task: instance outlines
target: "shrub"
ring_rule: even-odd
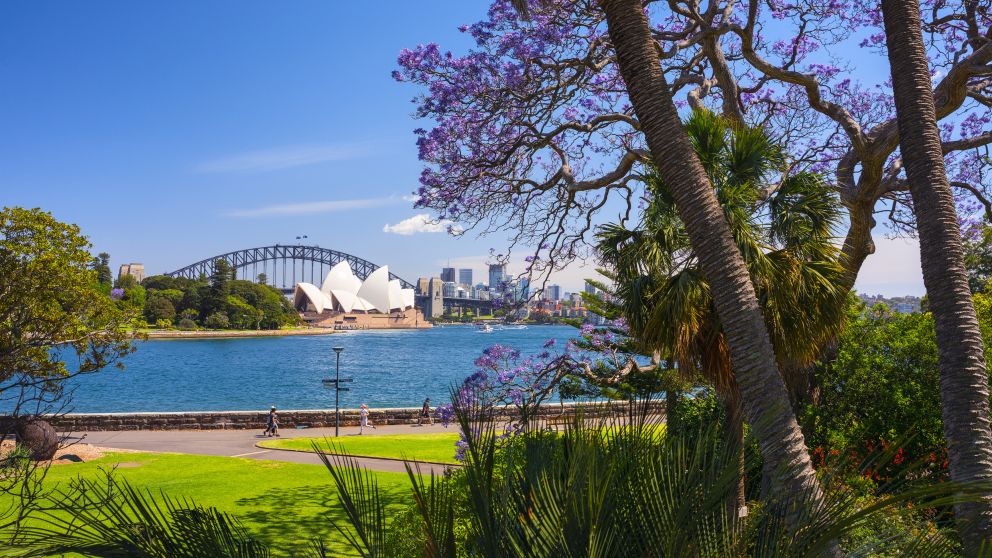
[[[170,324],[177,314],[173,303],[164,297],[152,296],[146,303],[144,309],[144,317],[150,323],[156,323],[163,320],[170,322]]]
[[[204,323],[205,327],[212,329],[226,329],[230,327],[230,322],[228,316],[222,312],[215,312],[207,317]]]
[[[803,414],[804,431],[815,462],[842,453],[854,466],[870,455],[886,450],[891,443],[905,438],[895,464],[906,462],[926,465],[932,473],[941,476],[945,473],[943,453],[944,444],[939,394],[940,385],[933,317],[928,313],[899,314],[880,304],[870,308],[859,302],[852,305],[846,329],[840,338],[836,359],[818,366],[817,379],[822,394],[820,404],[807,406]],[[878,471],[876,480],[882,480],[892,471]]]
[[[181,330],[187,331],[196,329],[196,323],[192,320],[188,318],[184,318],[179,321],[178,328]]]

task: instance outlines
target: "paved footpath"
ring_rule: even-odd
[[[70,436],[68,442],[76,441],[102,447],[146,451],[234,457],[313,464],[321,464],[319,457],[311,453],[269,449],[254,446],[257,442],[273,439],[264,436],[257,430],[169,430],[165,431],[143,430],[139,431],[98,431],[77,433]],[[455,432],[454,427],[445,428],[437,424],[424,426],[408,425],[382,425],[373,430],[366,429],[364,435],[402,434],[422,434],[436,432]],[[376,458],[356,458],[361,466],[374,470],[392,472],[405,472],[404,461]],[[280,430],[282,438],[299,437],[334,437],[334,428]],[[421,463],[421,471],[441,474],[446,467],[441,465]],[[340,437],[359,435],[359,427],[340,427]]]

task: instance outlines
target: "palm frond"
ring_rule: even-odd
[[[153,497],[150,493],[136,489],[125,481],[119,481],[109,477],[104,481],[81,479],[74,481],[70,490],[62,492],[51,507],[44,512],[44,522],[25,529],[22,543],[27,550],[26,556],[47,556],[64,553],[106,557],[189,558],[212,556],[227,558],[263,558],[270,555],[267,546],[253,538],[235,518],[213,508],[199,506],[186,498],[173,498],[163,494]]]

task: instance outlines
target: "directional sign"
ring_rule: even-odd
[[[330,379],[322,379],[322,383],[327,384],[343,383],[352,382],[354,381],[353,378],[343,378],[339,380],[332,379],[328,378]]]
[[[350,391],[350,388],[338,388],[338,391]]]

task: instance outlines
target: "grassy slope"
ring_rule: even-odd
[[[338,447],[353,455],[377,457],[400,458],[447,463],[454,463],[455,443],[460,437],[455,433],[433,433],[429,434],[351,436],[336,438],[300,438],[269,440],[260,443],[259,446],[308,451],[312,451],[312,443],[316,441],[321,448],[333,451]]]
[[[297,556],[312,538],[319,537],[335,551],[334,555],[345,554],[346,548],[330,520],[343,520],[343,515],[336,507],[336,493],[331,476],[324,466],[221,457],[199,456],[179,454],[110,454],[93,462],[53,466],[45,482],[66,482],[77,476],[99,475],[100,468],[106,469],[120,463],[115,475],[137,487],[150,490],[156,495],[161,491],[172,497],[185,496],[204,506],[213,506],[237,516],[253,535],[269,544],[276,556]],[[385,500],[398,508],[409,501],[409,479],[405,473],[375,473]]]

